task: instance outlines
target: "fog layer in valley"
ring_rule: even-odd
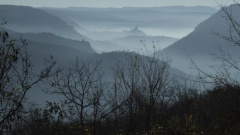
[[[20,40],[20,34],[29,44],[29,52],[32,57],[33,65],[37,68],[33,69],[36,71],[42,67],[41,65],[46,57],[53,56],[60,67],[68,66],[77,56],[80,60],[92,63],[101,60],[103,64],[102,70],[105,74],[105,81],[112,81],[112,75],[111,67],[115,64],[117,60],[124,60],[127,53],[134,52],[151,56],[154,51],[161,50],[175,42],[180,38],[184,36],[190,31],[199,23],[215,12],[217,10],[207,7],[175,7],[131,8],[63,8],[44,8],[38,9],[30,7],[18,6],[9,6],[1,5],[0,8],[1,13],[0,17],[7,21],[5,29],[9,31],[10,38]],[[39,90],[34,93],[30,94],[31,99],[38,101],[41,100]],[[177,74],[181,77],[184,73],[175,69],[170,69],[172,75]],[[103,52],[111,52],[109,53],[97,54]],[[122,52],[112,52],[110,51],[124,51]]]

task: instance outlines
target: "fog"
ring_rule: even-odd
[[[230,111],[238,112],[239,108],[234,104],[239,102],[239,94],[240,69],[240,20],[239,16],[240,10],[240,5],[235,4],[225,7],[217,8],[210,6],[198,6],[195,0],[187,4],[181,1],[170,0],[176,4],[180,2],[185,6],[158,6],[157,1],[153,7],[146,0],[132,6],[134,0],[129,0],[131,6],[109,4],[105,3],[111,0],[95,1],[95,5],[86,6],[88,2],[84,1],[82,7],[77,0],[75,5],[68,1],[69,6],[61,5],[67,1],[59,1],[55,6],[51,6],[52,0],[49,7],[40,2],[26,4],[24,0],[20,5],[16,6],[19,2],[12,4],[10,0],[8,5],[0,5],[0,18],[2,18],[0,34],[0,117],[0,132],[11,130],[10,132],[28,132],[32,127],[32,123],[37,126],[37,130],[43,126],[44,130],[52,128],[54,133],[61,132],[60,127],[69,132],[79,129],[80,134],[90,134],[94,128],[94,135],[97,135],[95,128],[102,132],[106,127],[106,134],[141,134],[140,130],[146,126],[142,133],[148,134],[202,134],[208,132],[214,134],[222,133],[224,128],[218,127],[221,132],[213,133],[210,129],[224,123],[223,127],[230,124],[233,118],[224,115]],[[45,121],[50,124],[50,128],[48,124],[40,124]],[[18,126],[24,120],[25,125]],[[230,125],[228,131],[234,129]],[[227,98],[227,104],[222,105]],[[219,111],[221,106],[225,111]],[[239,131],[239,127],[236,127],[235,131]],[[233,101],[231,96],[238,100]],[[231,91],[238,93],[234,95]],[[221,6],[229,5],[225,3]],[[240,113],[236,113],[237,118]]]

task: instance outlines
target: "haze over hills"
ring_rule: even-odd
[[[142,44],[138,42],[141,40],[151,40],[157,38],[147,34],[143,31],[137,28],[139,27],[134,27],[128,30],[122,30],[117,32],[115,31],[96,31],[89,31],[75,22],[76,26],[72,23],[67,23],[68,21],[56,16],[52,13],[48,13],[40,9],[29,7],[19,6],[1,5],[0,8],[1,13],[0,17],[5,19],[8,23],[6,27],[12,29],[17,32],[24,33],[42,33],[40,32],[52,33],[60,36],[77,40],[83,40],[89,41],[94,48],[99,53],[108,51],[114,51],[131,50],[137,52],[139,51],[139,49],[135,49],[131,46],[142,46]],[[128,47],[129,44],[123,44],[111,42],[109,41],[115,38],[121,38],[124,40],[128,35],[135,36],[146,36],[141,39],[134,42],[137,44],[133,44]],[[163,48],[163,46],[169,45],[175,41],[170,42],[162,40],[162,45],[158,48]],[[75,29],[77,29],[80,27],[83,29],[77,32]],[[108,17],[112,19],[116,17],[112,15]],[[129,37],[128,37],[124,43],[128,42]],[[106,9],[109,14],[112,11]],[[84,33],[84,31],[86,36],[79,33]],[[124,22],[124,23],[128,23],[128,20]],[[95,18],[96,21],[99,18]],[[111,24],[111,21],[107,22]],[[97,16],[90,16],[95,17]]]
[[[198,25],[195,29],[195,30],[185,37],[179,40],[168,47],[162,50],[161,52],[164,52],[168,54],[172,57],[173,61],[173,66],[178,68],[184,71],[189,71],[190,61],[187,57],[191,57],[197,64],[202,66],[206,68],[207,65],[212,65],[213,60],[214,56],[212,55],[220,55],[221,51],[220,50],[224,51],[224,52],[228,53],[234,57],[239,57],[240,48],[239,46],[235,46],[231,43],[227,41],[223,38],[216,34],[218,34],[226,36],[230,36],[230,25],[227,19],[226,18],[226,14],[221,10],[220,10],[209,18]],[[238,19],[237,17],[240,10],[238,6],[237,5],[233,5],[224,9],[226,9],[231,12],[231,14],[234,18]],[[234,37],[234,31],[232,34],[233,34]],[[184,63],[186,64],[181,64]]]
[[[117,17],[112,17],[117,14],[119,19],[120,17],[123,21],[128,19],[127,23],[131,22],[131,18],[130,15],[125,17],[125,19],[122,19],[126,13],[130,13],[136,17],[136,21],[148,23],[151,21],[140,17],[138,13],[140,13],[144,15],[148,15],[150,13],[155,13],[148,17],[154,19],[156,14],[161,13],[160,19],[166,18],[167,15],[171,15],[171,12],[176,13],[178,9],[181,9],[183,15],[185,12],[187,15],[192,14],[191,16],[198,14],[200,14],[205,17],[216,10],[205,7],[194,7],[190,8],[186,7],[174,7],[150,8],[124,8],[116,9],[108,8],[104,9],[84,8],[77,8],[57,9],[51,8],[43,9],[49,12],[47,13],[39,9],[29,7],[13,6],[0,6],[0,10],[4,13],[6,13],[1,15],[8,16],[8,18],[4,18],[8,21],[7,27],[22,33],[23,37],[28,39],[31,44],[34,44],[37,49],[33,49],[33,54],[36,56],[41,56],[43,59],[43,56],[52,54],[56,56],[58,60],[65,59],[66,62],[69,58],[74,58],[75,55],[86,59],[94,57],[99,58],[98,54],[93,50],[97,50],[97,52],[119,51],[120,50],[140,52],[141,50],[145,51],[145,46],[147,50],[153,50],[154,46],[157,49],[162,49],[167,46],[177,41],[177,39],[169,37],[161,36],[152,36],[145,33],[142,29],[135,25],[135,26],[128,30],[123,30],[120,32],[115,32],[120,35],[118,36],[103,40],[102,41],[92,40],[81,35],[81,37],[88,39],[87,41],[82,41],[82,39],[78,38],[80,41],[64,38],[62,38],[67,36],[63,34],[68,32],[79,36],[80,34],[76,32],[74,27],[68,22],[64,22],[65,18],[60,18],[50,14],[50,12],[57,12],[55,14],[60,13],[66,10],[67,17],[72,17],[76,12],[75,17],[79,17],[79,11],[81,11],[80,15],[85,13],[91,9],[93,13],[98,12],[108,14],[105,16],[113,19]],[[90,16],[92,14],[84,14],[92,17],[94,17],[86,21],[91,21],[96,15]],[[115,31],[108,31],[110,36]],[[117,25],[112,22],[107,22],[112,24]],[[201,12],[200,9],[206,9]],[[25,27],[29,26],[30,30]],[[49,48],[46,50],[41,48]],[[193,11],[195,13],[189,13]],[[43,21],[43,17],[46,21]],[[154,27],[155,23],[152,23]],[[97,20],[100,18],[95,18]],[[47,28],[51,27],[51,29]]]
[[[134,8],[130,7],[122,8],[47,8],[36,9],[36,8],[18,6],[0,6],[2,12],[1,16],[5,18],[8,22],[7,27],[19,32],[27,34],[23,34],[28,40],[36,44],[48,44],[49,46],[60,45],[61,47],[55,50],[61,50],[78,49],[87,54],[91,53],[96,54],[95,51],[99,52],[120,51],[124,50],[127,51],[133,51],[137,52],[148,50],[153,50],[153,46],[157,49],[162,49],[178,40],[175,38],[163,36],[156,36],[148,35],[142,28],[137,26],[144,24],[147,27],[151,26],[157,29],[157,26],[165,27],[163,23],[168,24],[167,27],[171,27],[173,23],[177,23],[176,27],[185,28],[186,24],[190,26],[208,16],[217,10],[207,7],[183,7],[179,6],[173,7],[163,7],[141,8]],[[102,24],[103,26],[110,24],[117,28],[117,26],[122,27],[134,25],[134,27],[132,27],[127,30],[121,29],[121,31],[116,31],[112,30],[108,31],[98,31],[98,29],[92,32],[85,28],[86,25],[81,25],[90,22],[97,26]],[[89,38],[80,34],[76,31],[77,27],[75,26],[80,26],[91,34],[88,34]],[[108,38],[98,37],[100,40],[92,40],[91,38],[98,35],[93,34],[98,32],[99,35],[104,35],[107,33],[113,36]],[[79,40],[79,41],[63,38],[62,37],[70,38]],[[69,56],[73,56],[77,51],[76,51]],[[179,20],[179,16],[184,17]],[[67,47],[69,49],[59,49]],[[188,18],[187,22],[183,20]],[[87,39],[86,41],[82,41],[82,39]],[[198,18],[194,17],[198,14]],[[170,20],[174,18],[176,20]],[[72,33],[69,36],[68,33]]]
[[[103,52],[118,51],[130,51],[139,52],[147,50],[153,50],[153,46],[157,49],[162,49],[175,42],[175,44],[182,42],[185,38],[176,43],[177,38],[175,38],[164,36],[155,36],[147,34],[143,29],[146,27],[153,27],[158,30],[158,26],[165,27],[172,27],[174,22],[174,27],[179,27],[179,29],[186,28],[185,26],[190,27],[202,19],[207,17],[217,10],[207,7],[183,7],[179,6],[173,7],[163,7],[141,8],[134,8],[130,7],[122,8],[44,8],[38,9],[29,7],[15,6],[0,6],[2,12],[1,16],[4,17],[8,21],[7,28],[11,28],[18,32],[25,33],[27,34],[22,34],[31,41],[36,43],[56,45],[57,44],[67,48],[83,50],[84,53],[91,53],[95,54],[94,50],[99,53]],[[120,31],[114,31],[114,29],[106,31],[98,31],[99,29],[92,31],[84,27],[86,22],[90,26],[96,25],[92,28],[93,30],[95,26],[101,29],[100,25],[104,27],[110,23],[114,28],[120,28]],[[76,30],[78,25],[87,31],[89,38],[80,34]],[[130,26],[134,24],[134,27],[131,27],[127,30],[122,29],[122,27]],[[61,37],[65,37],[79,40],[79,41],[67,39]],[[107,37],[97,37],[96,33],[99,35],[104,35]],[[96,40],[91,39],[93,37],[100,39]],[[88,46],[81,46],[82,43]],[[195,28],[200,30],[201,32],[202,28]],[[107,40],[108,35],[113,35],[108,38]],[[82,41],[82,39],[86,39],[86,41]],[[167,48],[163,51],[169,50]],[[143,24],[143,27],[139,26]]]
[[[193,7],[175,6],[170,7],[134,7],[112,8],[89,8],[81,7],[59,8],[40,8],[47,12],[58,16],[69,24],[73,26],[76,30],[85,35],[91,39],[90,43],[96,51],[100,53],[102,52],[128,50],[139,52],[139,48],[143,48],[142,43],[140,43],[140,40],[145,40],[150,44],[146,46],[153,46],[152,41],[160,43],[158,48],[162,49],[176,41],[176,37],[180,38],[191,32],[196,25],[217,11],[218,10],[208,7]],[[156,38],[159,37],[164,37],[169,37],[165,42],[165,38]],[[119,39],[121,39],[121,43],[114,42]],[[125,44],[130,41],[134,41],[134,44],[131,43]],[[136,41],[136,36],[139,38]],[[170,42],[169,39],[174,39]],[[136,32],[134,34],[134,28]]]
[[[91,64],[93,64],[100,59],[102,61],[101,70],[105,73],[104,80],[107,81],[113,81],[111,67],[115,64],[117,60],[126,60],[126,57],[130,55],[137,55],[136,53],[124,51],[118,52],[103,53],[99,54],[92,47],[91,42],[96,42],[96,44],[102,43],[103,46],[108,45],[115,49],[114,43],[115,45],[114,40],[110,41],[99,41],[89,40],[90,42],[81,39],[75,40],[76,39],[67,38],[55,31],[55,29],[58,29],[58,25],[53,25],[57,21],[65,25],[61,25],[62,31],[66,29],[69,32],[73,32],[74,28],[69,25],[66,25],[66,23],[57,17],[52,18],[53,22],[49,21],[45,22],[40,20],[34,25],[35,20],[38,15],[43,14],[40,18],[48,19],[48,15],[50,18],[54,15],[50,15],[39,9],[29,7],[13,6],[0,6],[0,10],[5,12],[9,10],[6,14],[9,17],[4,19],[8,21],[5,30],[8,32],[10,39],[17,39],[19,43],[21,37],[27,40],[28,44],[28,50],[32,60],[34,67],[34,71],[37,71],[43,67],[43,63],[45,58],[52,56],[57,62],[57,66],[65,67],[69,66],[70,61],[74,61],[77,56],[81,60]],[[149,36],[142,31],[136,27],[128,31],[124,31],[126,37],[124,37],[121,39],[114,39],[117,40],[122,40],[123,42],[118,42],[119,49],[125,47],[121,45],[128,41],[133,43],[135,41],[139,42],[139,40],[143,38],[153,40],[157,39],[168,40],[172,38],[161,37],[157,37]],[[52,96],[47,96],[38,89],[33,88],[36,89],[29,94],[30,99],[35,101],[46,102],[42,97],[46,96],[47,100],[51,101]],[[187,76],[186,74],[176,69],[171,68],[170,71],[172,76],[176,75],[181,76]],[[30,25],[29,30],[21,30]],[[27,19],[21,19],[17,22],[19,16],[25,18]],[[54,27],[50,30],[46,29],[48,27]],[[146,58],[146,56],[139,55],[139,57]],[[44,29],[40,29],[39,25],[45,28]],[[23,11],[27,14],[22,16]],[[42,94],[45,96],[38,96]],[[18,11],[19,10],[23,10],[22,12]],[[136,45],[134,43],[132,47]],[[108,48],[102,48],[106,50]],[[4,8],[9,7],[6,9]]]

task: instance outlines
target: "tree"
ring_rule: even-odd
[[[103,75],[100,71],[100,62],[98,62],[94,65],[79,61],[77,57],[75,61],[71,66],[65,70],[62,70],[50,78],[47,79],[46,84],[50,86],[47,92],[53,94],[57,94],[61,95],[66,99],[62,101],[67,105],[63,110],[63,111],[67,112],[66,119],[67,117],[69,122],[76,122],[82,129],[90,127],[92,130],[93,134],[96,134],[97,129],[97,125],[101,122],[102,119],[108,115],[106,110],[108,109],[107,103],[105,95],[105,90],[107,89],[107,85],[101,81]]]
[[[149,130],[152,123],[154,119],[156,114],[154,114],[156,107],[157,103],[163,103],[164,101],[168,94],[168,89],[167,89],[169,81],[170,83],[171,78],[169,78],[169,67],[170,69],[169,61],[165,60],[166,61],[160,61],[154,56],[155,57],[151,57],[146,60],[147,63],[146,64],[143,60],[142,65],[142,70],[143,74],[141,75],[142,81],[146,90],[147,100],[147,104],[148,104],[146,112],[146,129]],[[162,104],[162,105],[163,106],[165,104]]]
[[[151,125],[155,124],[159,116],[161,110],[158,108],[164,108],[166,104],[165,104],[168,99],[170,99],[171,94],[171,90],[169,89],[169,85],[172,80],[169,76],[169,67],[170,69],[169,61],[162,56],[161,60],[158,59],[160,58],[155,52],[153,57],[143,56],[131,54],[126,56],[126,61],[118,61],[113,68],[114,75],[115,97],[113,103],[118,104],[117,106],[121,105],[120,109],[118,113],[122,114],[122,117],[126,117],[130,119],[124,124],[129,126],[124,128],[128,134],[137,130],[143,130],[148,131],[151,129]],[[139,129],[133,129],[137,127]]]
[[[114,83],[115,87],[114,94],[114,102],[116,105],[113,106],[118,106],[117,104],[122,104],[121,107],[121,112],[125,114],[129,119],[127,123],[128,127],[126,129],[128,133],[132,132],[137,129],[133,128],[136,127],[136,118],[134,121],[134,119],[139,112],[137,112],[141,105],[138,105],[137,100],[137,94],[140,93],[142,83],[141,80],[140,71],[139,71],[141,67],[140,62],[141,62],[140,57],[141,56],[135,55],[130,56],[132,55],[126,57],[126,62],[120,61],[118,61],[114,67],[111,69],[113,69]]]
[[[33,85],[34,85],[51,75],[50,73],[55,64],[55,62],[52,58],[45,62],[45,66],[47,66],[38,73],[34,73],[32,69],[33,69],[33,65],[32,65],[28,51],[27,52],[28,45],[26,40],[21,38],[20,43],[15,40],[11,39],[11,35],[8,34],[8,32],[4,31],[4,25],[6,25],[6,21],[1,24],[2,29],[0,32],[1,43],[0,44],[0,133],[10,131],[13,127],[15,121],[21,119],[21,115],[24,111],[24,108],[26,104],[26,96],[27,92],[29,92]]]

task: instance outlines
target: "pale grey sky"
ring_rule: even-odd
[[[10,4],[11,5],[21,5],[37,7],[68,7],[72,6],[77,7],[127,7],[125,6],[132,7],[143,7],[162,6],[172,6],[176,5],[191,6],[218,6],[217,2],[224,5],[228,4],[232,2],[232,0],[0,0],[0,5]]]

